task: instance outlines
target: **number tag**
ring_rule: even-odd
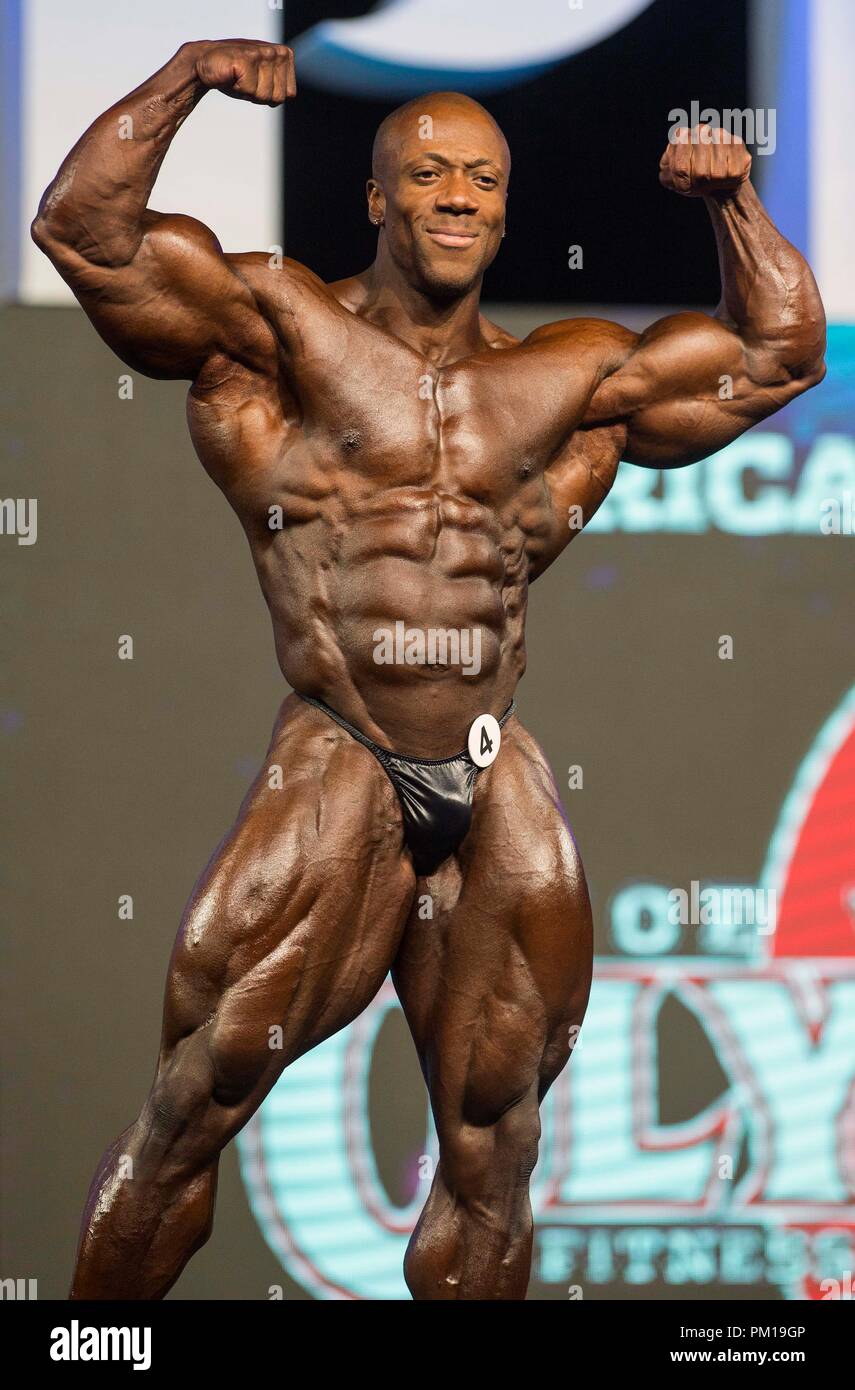
[[[475,719],[470,728],[468,736],[468,753],[474,764],[481,768],[489,766],[495,759],[498,753],[501,741],[501,730],[498,722],[491,714],[483,714]]]

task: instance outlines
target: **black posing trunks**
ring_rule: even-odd
[[[311,696],[299,695],[303,700],[324,712],[374,754],[386,772],[398,795],[402,807],[405,842],[410,850],[417,875],[428,876],[458,847],[470,828],[475,777],[479,769],[466,750],[445,759],[423,759],[395,753],[378,745],[321,700]],[[500,729],[515,711],[513,699],[499,722]]]

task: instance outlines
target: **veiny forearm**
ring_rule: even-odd
[[[722,298],[716,315],[738,331],[747,347],[773,354],[778,365],[790,374],[809,374],[821,365],[825,343],[825,315],[814,277],[804,257],[781,235],[768,216],[749,181],[733,192],[712,195],[705,198],[716,236],[722,284]]]
[[[171,141],[206,90],[195,69],[199,44],[186,44],[152,77],[101,115],[74,146],[44,194],[33,227],[34,236],[42,244],[54,241],[71,248],[94,265],[119,267],[128,263],[136,254],[144,233],[143,217],[153,185]]]

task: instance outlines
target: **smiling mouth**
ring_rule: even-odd
[[[453,229],[428,229],[427,234],[437,243],[448,248],[465,249],[471,246],[477,239],[478,234],[474,232],[466,232]]]

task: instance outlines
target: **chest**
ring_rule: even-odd
[[[567,445],[582,417],[589,393],[582,373],[548,355],[520,348],[486,352],[442,368],[386,338],[360,334],[358,328],[349,334],[348,350],[309,360],[297,381],[302,408],[301,437],[310,443],[315,461],[331,470],[341,469],[376,486],[436,487],[496,505],[539,477]]]

